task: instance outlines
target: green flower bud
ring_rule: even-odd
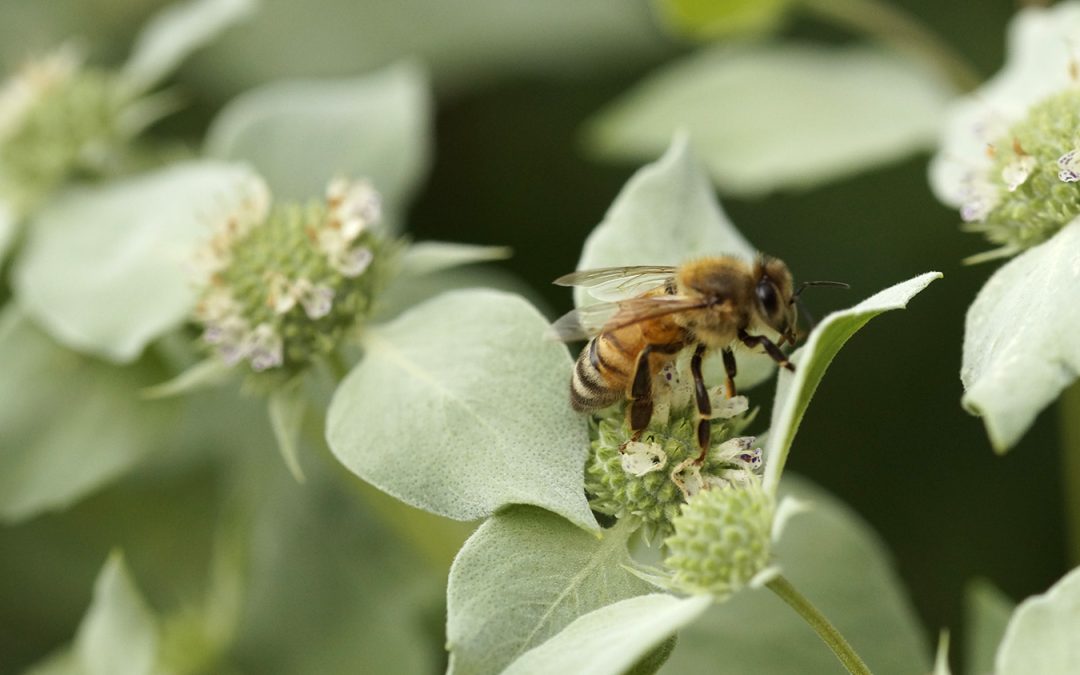
[[[325,201],[305,204],[287,203],[271,206],[265,186],[260,186],[238,211],[225,220],[198,258],[198,266],[208,282],[195,310],[195,319],[204,326],[203,340],[229,365],[245,362],[255,372],[286,380],[334,351],[370,312],[375,299],[389,277],[399,247],[374,229],[380,218],[380,197],[367,181],[348,182],[340,179],[329,184]]]
[[[773,498],[761,487],[760,481],[755,478],[742,484],[702,490],[689,499],[673,522],[675,533],[664,541],[668,552],[665,564],[672,574],[672,587],[692,593],[710,593],[721,599],[741,589],[767,566],[770,560],[772,524],[775,510]]]
[[[714,419],[711,426],[711,446],[703,466],[693,463],[699,453],[695,432],[697,419],[692,410],[683,410],[666,420],[654,420],[637,441],[633,441],[621,409],[615,407],[594,421],[592,451],[585,471],[585,488],[594,511],[618,517],[634,516],[642,520],[646,533],[665,536],[671,532],[671,524],[688,495],[711,483],[725,484],[742,482],[761,468],[761,450],[753,447],[754,438],[737,436],[752,420],[753,415],[746,413],[745,398],[731,419]]]

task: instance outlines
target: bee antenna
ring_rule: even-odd
[[[802,283],[797,290],[793,293],[791,302],[793,303],[797,301],[801,293],[807,288],[813,286],[835,287],[837,288],[850,289],[850,285],[844,282],[820,280],[815,281],[807,281]]]

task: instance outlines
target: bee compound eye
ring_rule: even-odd
[[[771,316],[775,314],[778,308],[778,296],[774,286],[771,282],[763,281],[757,285],[756,292],[759,301],[767,316]]]

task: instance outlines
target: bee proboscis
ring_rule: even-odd
[[[589,340],[576,362],[570,385],[570,401],[575,410],[590,413],[626,399],[628,424],[637,440],[653,417],[653,382],[658,372],[684,351],[693,349],[690,365],[698,418],[696,434],[700,452],[697,462],[703,462],[709,446],[711,403],[702,375],[702,361],[707,352],[720,350],[725,368],[727,397],[735,396],[736,361],[732,348],[739,344],[751,349],[762,348],[780,367],[795,370],[780,346],[797,341],[797,299],[803,288],[812,285],[848,286],[838,282],[805,282],[797,291],[785,262],[760,254],[751,264],[730,254],[694,260],[679,266],[630,266],[585,270],[559,277],[554,284],[586,287],[597,298],[625,296],[618,300],[584,306],[568,313],[552,324],[552,334],[562,341]],[[775,343],[765,331],[780,335]]]

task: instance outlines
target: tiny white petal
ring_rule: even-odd
[[[258,325],[245,339],[245,345],[248,358],[253,370],[260,372],[283,364],[283,341],[271,325],[263,323]]]
[[[749,405],[747,397],[741,395],[730,398],[726,397],[723,387],[716,387],[710,394],[712,412],[711,419],[730,419],[744,413],[749,409]]]
[[[701,474],[700,468],[696,463],[696,457],[691,457],[678,464],[671,472],[669,477],[680,490],[685,498],[688,499],[699,492],[706,487],[706,483]]]
[[[330,261],[332,266],[343,275],[350,278],[360,276],[369,266],[373,259],[373,253],[368,249],[363,247],[359,247],[348,251],[341,255],[332,257]]]
[[[300,300],[308,317],[314,320],[321,318],[329,314],[333,305],[334,292],[333,288],[323,284],[313,286],[300,296]]]
[[[1002,179],[1010,192],[1014,191],[1027,180],[1033,171],[1036,165],[1036,159],[1029,155],[1024,155],[1017,158],[1005,166],[1002,170]]]
[[[656,443],[647,443],[632,441],[626,444],[621,450],[620,460],[624,471],[635,476],[642,476],[663,469],[667,461],[667,456],[660,445]]]
[[[1080,181],[1080,159],[1077,150],[1071,150],[1060,157],[1057,161],[1060,168],[1058,175],[1060,181],[1069,183]]]

